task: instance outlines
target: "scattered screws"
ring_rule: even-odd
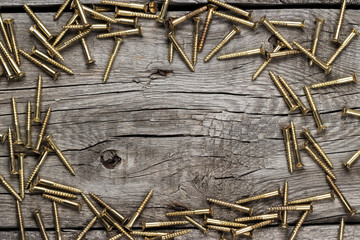
[[[329,86],[342,84],[351,83],[357,83],[358,80],[354,72],[353,75],[348,77],[345,77],[334,80],[318,83],[310,85],[310,88],[314,89],[316,88],[320,88]]]
[[[348,108],[345,106],[343,106],[342,111],[342,115],[344,116],[348,115],[360,117],[360,111]]]
[[[289,107],[289,111],[291,112],[297,109],[299,106],[294,104],[293,100],[291,99],[289,95],[286,91],[284,87],[282,85],[279,80],[276,76],[272,71],[269,71],[269,74],[272,80],[279,91],[283,97],[283,98],[285,102],[288,106]]]
[[[20,59],[19,55],[17,42],[15,33],[14,24],[14,19],[8,19],[10,20],[5,20],[4,22],[7,28],[9,38],[11,43],[12,49],[13,55],[14,53],[15,60],[18,65],[20,65]]]
[[[343,0],[339,16],[338,21],[338,22],[334,36],[332,40],[332,42],[336,43],[340,43],[340,37],[342,25],[344,18],[345,11],[346,7],[347,0]]]
[[[287,203],[290,205],[300,204],[307,203],[328,199],[335,199],[334,192],[332,191],[328,192],[330,193],[316,195],[311,197],[300,199],[294,200]]]
[[[168,35],[169,40],[173,43],[175,48],[179,53],[191,71],[195,71],[194,67],[190,60],[189,59],[181,46],[175,37],[174,32],[170,32]]]
[[[31,8],[26,5],[24,5],[24,9],[40,29],[45,35],[48,40],[50,40],[55,36],[51,34],[49,30],[42,22],[37,16],[31,9]]]

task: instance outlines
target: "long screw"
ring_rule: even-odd
[[[123,38],[116,37],[115,40],[115,42],[109,58],[108,63],[106,67],[105,72],[103,76],[103,82],[104,84],[107,80],[109,76],[111,69],[113,65],[118,52],[121,44],[123,40],[121,39]]]
[[[181,46],[180,44],[175,37],[174,32],[170,32],[168,35],[168,37],[172,43],[173,43],[175,48],[179,53],[180,55],[183,59],[191,71],[195,71],[194,67],[190,60],[187,56],[185,52]]]
[[[290,237],[289,236],[289,240],[294,240],[296,237],[299,230],[306,218],[309,212],[310,211],[305,211],[301,217],[300,218],[293,230]]]
[[[54,37],[49,30],[44,24],[31,9],[31,8],[26,5],[24,5],[24,9],[37,25],[45,35],[48,40],[50,40]]]
[[[61,5],[59,9],[54,16],[54,20],[57,20],[61,15],[65,9],[69,4],[71,0],[65,0],[63,4]]]
[[[207,34],[213,15],[214,12],[217,8],[217,6],[212,4],[209,4],[208,7],[208,11],[206,19],[204,26],[199,42],[198,51],[201,52],[203,48]]]

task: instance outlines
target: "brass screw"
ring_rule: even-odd
[[[85,38],[81,38],[81,43],[84,55],[85,55],[86,61],[86,65],[93,64],[97,61],[94,59],[93,58],[90,51],[89,47]],[[78,33],[80,34],[82,31],[79,30]],[[76,19],[75,23],[78,24],[78,22]]]
[[[36,15],[31,9],[31,8],[26,5],[24,5],[24,9],[40,29],[45,35],[48,40],[50,40],[55,36],[51,34],[49,30]]]
[[[327,81],[310,85],[310,88],[314,89],[316,88],[327,87],[327,86],[343,84],[350,83],[357,83],[358,80],[355,73],[351,76],[340,78],[335,80]]]
[[[5,179],[3,176],[3,175],[0,174],[0,181],[3,186],[13,195],[15,199],[21,202],[22,200],[22,199],[14,189]]]
[[[19,239],[22,240],[26,240],[24,225],[23,221],[23,217],[21,207],[20,201],[17,200],[16,203],[16,207],[18,220],[20,233]]]
[[[303,53],[299,50],[294,49],[292,50],[288,50],[280,51],[273,53],[275,52],[266,52],[266,54],[265,54],[267,59],[272,58],[284,57],[285,56],[293,55]],[[310,50],[309,48],[308,50]]]
[[[25,148],[32,149],[32,145],[31,132],[31,102],[29,102],[27,103],[27,107],[26,124],[26,129],[25,144]]]
[[[288,93],[287,93],[285,89],[282,85],[279,80],[272,71],[269,71],[269,74],[272,80],[279,91],[283,97],[283,98],[285,102],[288,106],[289,108],[289,112],[291,112],[297,109],[299,106],[294,104]]]
[[[291,150],[290,133],[290,127],[282,127],[282,131],[284,139],[285,146],[286,152],[286,156],[288,164],[289,171],[292,175],[293,171],[293,162]]]
[[[72,207],[80,211],[82,206],[82,202],[76,202],[66,199],[65,199],[58,197],[46,194],[42,194],[42,195],[44,198],[55,202],[61,204],[65,206]]]
[[[316,18],[316,25],[313,37],[313,41],[311,53],[314,55],[316,54],[317,46],[318,44],[321,31],[322,28],[325,21],[325,20],[320,18]],[[310,60],[309,65],[312,66],[313,64],[313,60]]]
[[[41,234],[43,239],[46,240],[48,240],[49,239],[46,232],[43,222],[41,215],[41,213],[39,209],[38,209],[34,211],[33,210],[33,214],[39,229],[40,229]]]
[[[31,173],[28,180],[25,185],[25,188],[28,188],[39,171],[39,170],[43,164],[47,157],[50,151],[50,149],[46,147],[45,146],[39,158],[39,160],[38,162]]]
[[[336,178],[335,174],[327,167],[325,163],[321,160],[313,149],[309,146],[309,142],[307,142],[301,147],[306,150],[313,160],[323,169],[326,174],[330,176],[335,180]]]
[[[350,170],[351,165],[360,157],[360,148],[358,151],[354,153],[350,159],[346,162],[343,164]]]
[[[157,19],[158,17],[158,15],[154,14],[150,14],[137,12],[133,12],[131,11],[118,9],[116,8],[115,18],[116,17],[120,16],[131,17],[135,17],[151,19]]]
[[[205,58],[204,61],[205,62],[209,61],[212,56],[214,55],[227,43],[236,35],[240,33],[240,29],[235,25],[233,25],[233,29],[227,34],[225,36],[215,47]]]
[[[24,144],[23,140],[21,138],[20,128],[18,116],[17,107],[16,101],[14,97],[11,98],[12,102],[12,110],[14,123],[15,129],[15,138],[14,145],[20,145]]]
[[[134,239],[121,225],[106,212],[106,208],[101,214],[101,218],[102,217],[108,222],[112,224],[115,228],[129,239],[131,240],[135,240]]]
[[[147,222],[143,221],[142,224],[142,228],[143,232],[146,228],[152,228],[165,227],[174,226],[183,225],[187,225],[188,223],[188,221],[170,221],[152,222]]]
[[[280,187],[276,190],[272,191],[261,194],[254,196],[246,198],[241,199],[237,201],[236,200],[236,204],[240,204],[245,203],[252,201],[263,199],[264,199],[277,196],[281,196],[281,191]]]
[[[113,65],[118,52],[121,44],[123,40],[120,38],[116,37],[115,40],[115,42],[112,50],[110,56],[107,66],[105,70],[105,72],[103,76],[103,82],[104,84],[107,80],[109,76],[111,69]]]
[[[309,104],[312,111],[313,115],[314,118],[318,128],[318,132],[320,132],[325,129],[327,128],[323,123],[321,118],[314,100],[311,94],[309,87],[305,85],[304,88],[305,93]]]
[[[305,105],[293,90],[287,82],[283,77],[279,75],[278,78],[282,85],[290,94],[292,98],[296,104],[297,105],[298,105],[303,115],[304,115],[311,110],[307,107]]]
[[[55,39],[52,45],[54,47],[56,46],[65,35],[66,33],[69,29],[62,29],[61,31]],[[66,23],[65,25],[69,25],[73,24],[78,17],[79,16],[78,13],[75,12],[69,19]]]
[[[191,71],[195,71],[193,64],[191,62],[187,56],[185,52],[175,37],[174,32],[170,32],[168,35],[168,37],[172,43],[173,43],[175,48],[179,53]]]
[[[256,30],[258,25],[258,22],[253,22],[246,20],[245,20],[241,18],[235,17],[231,15],[223,13],[218,11],[214,11],[214,15],[218,16],[231,21],[238,23],[251,28],[254,30]]]
[[[48,50],[50,52],[59,59],[63,61],[64,61],[64,59],[62,55],[51,45],[48,41],[36,28],[36,26],[32,26],[31,28],[30,26],[29,32],[33,34]],[[20,52],[21,54],[21,50],[19,50]]]
[[[6,76],[8,80],[12,80],[15,79],[15,75],[13,74],[9,65],[6,60],[1,53],[0,51],[0,60],[4,70],[5,74],[5,76]]]
[[[209,218],[205,216],[205,219],[204,224],[207,225],[211,224],[212,225],[224,226],[226,227],[239,228],[247,226],[246,224],[241,223],[233,222],[222,220],[217,219]]]
[[[168,234],[169,233],[159,232],[152,232],[136,231],[132,231],[131,230],[130,235],[138,236],[151,237],[164,236]]]
[[[253,211],[253,208],[251,207],[247,207],[237,204],[230,203],[223,201],[210,198],[207,198],[207,201],[211,203],[226,207],[227,207],[240,211],[247,213],[251,216]]]
[[[88,30],[83,31],[77,35],[70,39],[64,42],[59,44],[56,48],[57,51],[61,51],[68,47],[72,44],[79,40],[80,40],[85,36],[91,32],[91,29],[86,29]]]
[[[116,20],[113,18],[111,18],[104,14],[102,14],[90,8],[85,6],[86,5],[82,5],[83,9],[88,13],[89,13],[91,17],[101,20],[111,23],[116,23]]]
[[[33,148],[33,150],[34,152],[39,154],[40,153],[40,149],[44,136],[46,129],[46,127],[48,123],[50,116],[51,112],[51,108],[49,107],[45,116],[42,124],[41,129],[37,137],[36,142]]]
[[[295,166],[296,168],[300,168],[304,166],[304,165],[301,160],[300,150],[299,149],[296,133],[295,126],[293,122],[291,121],[290,129],[291,131],[291,137],[293,145],[294,156],[295,162]]]
[[[19,164],[18,168],[20,192],[20,196],[23,200],[25,196],[25,187],[24,170],[24,161],[25,153],[20,153],[16,156],[18,156],[18,164]]]
[[[163,5],[162,3],[162,7],[160,11],[159,15],[157,19],[158,22],[163,23],[165,22],[165,18],[167,14],[168,9],[170,1],[171,0],[164,0]]]
[[[152,189],[151,189],[139,207],[130,219],[125,226],[126,229],[131,230],[131,229],[135,222],[137,218],[138,218],[145,207],[145,206],[150,199],[152,195],[154,190]]]
[[[114,32],[102,34],[97,35],[97,38],[101,39],[105,38],[116,37],[123,36],[138,35],[142,36],[142,30],[141,26],[138,26],[138,27],[131,29],[130,29]]]
[[[314,196],[301,199],[299,199],[288,202],[289,205],[301,204],[306,203],[328,199],[335,199],[334,192],[332,190],[328,193],[324,194],[319,194]]]
[[[39,58],[45,61],[62,70],[68,73],[69,74],[73,75],[74,74],[72,70],[64,65],[56,61],[51,58],[46,54],[37,49],[37,48],[38,47],[34,46],[31,52],[31,55]]]
[[[307,216],[309,212],[310,211],[305,211],[301,217],[300,218],[293,230],[290,237],[289,236],[289,240],[293,240],[295,239],[298,232],[301,226],[305,220],[305,219]]]
[[[80,194],[82,191],[80,189],[66,185],[62,184],[46,179],[42,178],[38,175],[38,176],[34,185],[41,185],[45,186],[62,190],[69,192],[75,193],[76,194]]]
[[[234,6],[217,0],[210,0],[208,1],[219,6],[223,8],[227,9],[240,15],[244,16],[249,19],[251,19],[252,15],[252,11],[246,11],[242,9],[238,8]]]
[[[189,222],[196,227],[206,235],[207,233],[207,229],[204,227],[199,223],[194,220],[190,217],[189,216],[185,216],[185,219]]]
[[[292,50],[293,48],[289,42],[285,39],[275,26],[271,23],[270,22],[266,17],[266,15],[264,15],[260,20],[268,30],[278,38],[281,42],[285,44],[285,45],[288,49]]]
[[[189,234],[191,230],[180,230],[182,231],[177,231],[160,237],[161,240],[166,240],[173,239],[173,238],[188,234],[188,232]]]
[[[40,114],[41,110],[40,104],[41,106],[41,101],[42,77],[43,76],[39,75],[38,80],[37,87],[36,100],[34,112],[34,118],[32,120],[33,123],[40,123],[41,125],[41,118]]]
[[[15,79],[19,79],[25,76],[25,73],[22,71],[21,70],[14,59],[12,57],[6,48],[2,41],[0,41],[0,49],[2,53],[3,53],[5,57],[15,74]]]
[[[344,218],[342,218],[340,223],[339,230],[339,235],[338,239],[341,240],[343,240],[344,232],[345,223],[344,222]]]
[[[207,15],[204,26],[199,42],[198,49],[199,52],[201,52],[203,48],[207,34],[209,28],[213,15],[214,12],[217,8],[217,6],[212,4],[208,4],[208,10]]]
[[[123,235],[121,232],[120,234],[118,234],[108,239],[111,240],[116,240],[120,239]]]
[[[168,55],[168,60],[170,64],[173,62],[174,52],[174,44],[169,40]],[[197,52],[196,53],[197,55]]]
[[[69,162],[63,154],[52,137],[52,135],[51,134],[46,137],[46,141],[54,152],[55,152],[66,167],[69,171],[71,174],[75,176],[75,172],[71,166]]]
[[[145,12],[149,11],[148,10],[148,6],[147,4],[133,3],[125,2],[121,2],[109,0],[102,0],[101,3],[101,4],[115,6],[126,8],[130,8],[139,10],[143,10]]]
[[[273,20],[269,20],[270,23],[274,25],[276,25],[288,27],[300,27],[303,31],[305,27],[305,20],[301,21],[289,21]]]
[[[339,16],[338,21],[338,22],[335,33],[333,37],[332,42],[336,43],[340,43],[340,37],[342,25],[344,19],[344,15],[346,7],[347,0],[343,0]]]
[[[264,55],[264,53],[265,53],[263,48],[262,45],[258,48],[252,49],[238,52],[226,54],[221,55],[218,57],[216,58],[219,60],[226,60],[230,59],[235,58],[246,56],[256,55],[259,54]]]
[[[181,211],[172,212],[166,213],[166,216],[170,217],[175,216],[180,216],[197,215],[208,215],[212,216],[213,215],[213,211],[211,206],[210,208],[204,209],[191,210]]]
[[[5,26],[4,21],[2,17],[2,15],[0,12],[0,27],[3,37],[4,41],[5,39],[6,45],[7,45],[9,50],[12,52],[13,50],[12,51],[12,46],[10,40]]]
[[[303,205],[295,205],[279,206],[275,206],[267,208],[268,211],[308,211],[313,212],[313,205],[311,204],[307,204]]]
[[[321,68],[325,71],[325,74],[329,74],[331,72],[332,68],[332,66],[324,62],[313,54],[298,43],[295,41],[293,41],[293,44],[309,58]]]
[[[106,203],[99,197],[93,193],[90,192],[89,195],[98,203],[105,208],[106,208],[107,212],[108,212],[117,219],[123,224],[127,221],[127,218],[125,217],[109,205]]]
[[[73,3],[77,10],[80,17],[82,23],[87,26],[90,26],[90,24],[87,19],[85,11],[82,4],[81,5],[80,0],[74,0]]]
[[[134,17],[136,18],[114,18],[116,22],[116,23],[128,25],[137,26],[138,24],[138,17]]]
[[[76,238],[76,240],[81,240],[85,235],[91,228],[95,223],[98,218],[95,216],[86,226]]]
[[[67,29],[84,30],[88,29],[95,30],[108,30],[106,31],[110,32],[110,23],[106,23],[102,24],[97,24],[85,25],[81,24],[69,25],[65,25],[64,24],[63,29]]]
[[[58,209],[57,203],[53,201],[53,208],[54,218],[56,234],[56,239],[58,240],[62,240],[62,235],[60,225]]]
[[[9,158],[10,174],[13,175],[17,174],[16,167],[14,151],[12,136],[12,131],[10,127],[9,127],[8,131],[8,135],[9,151]]]
[[[252,230],[260,228],[268,225],[274,222],[274,220],[267,220],[245,227],[241,228],[237,230],[232,230],[233,238],[234,238],[239,235],[244,233],[252,231]]]
[[[233,229],[233,228],[226,227],[213,225],[207,225],[208,228],[211,229],[223,232],[231,233]],[[249,231],[248,233],[250,233]]]
[[[61,191],[51,189],[35,185],[31,184],[30,187],[29,193],[36,192],[43,193],[60,197],[72,199],[76,199],[77,197],[76,195],[69,193]]]
[[[197,9],[182,16],[176,18],[170,17],[169,16],[169,20],[165,23],[167,23],[169,29],[173,29],[178,25],[191,18],[195,19],[199,19],[195,17],[204,12],[208,9],[208,6],[204,6],[202,7]]]
[[[17,42],[15,33],[14,24],[14,19],[8,19],[10,20],[5,20],[4,22],[7,28],[8,33],[12,47],[12,51],[14,55],[16,63],[19,65],[20,65],[20,59],[19,55]]]
[[[264,214],[255,216],[247,217],[243,217],[237,218],[236,217],[235,222],[242,222],[253,221],[257,221],[261,220],[262,221],[267,220],[271,220],[280,219],[280,213],[272,213],[270,214]]]
[[[348,115],[360,117],[360,111],[348,108],[345,106],[343,106],[342,111],[342,115],[344,116]]]
[[[288,190],[289,186],[288,185],[288,181],[285,181],[284,184],[284,188],[283,193],[284,191],[283,200],[283,205],[284,207],[288,206]],[[285,210],[282,212],[281,227],[284,228],[288,228],[288,223],[287,225],[288,217],[287,210]]]
[[[198,52],[198,45],[199,41],[200,27],[201,21],[202,19],[198,17],[194,17],[193,19],[194,23],[193,44],[193,48],[192,61],[193,66],[195,66],[197,62]],[[171,43],[173,46],[172,42]],[[206,7],[207,9],[207,6]]]
[[[69,4],[71,0],[65,0],[63,4],[61,5],[59,9],[54,16],[54,20],[57,20],[61,15],[65,9]]]
[[[357,211],[357,210],[352,208],[340,191],[330,176],[326,176],[326,178],[330,186],[334,191],[337,195],[338,197],[341,201],[343,205],[348,212],[348,216],[354,216]]]

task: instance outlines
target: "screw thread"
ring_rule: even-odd
[[[209,0],[209,2],[213,3],[219,6],[227,9],[234,12],[244,16],[248,18],[249,19],[250,19],[252,14],[251,13],[251,12],[246,11],[229,4],[216,0]]]
[[[25,148],[32,148],[32,144],[31,131],[31,102],[28,102],[27,107],[26,124],[26,129],[25,144]]]
[[[67,6],[70,2],[72,0],[65,0],[64,2],[60,7],[54,16],[54,20],[57,20],[63,12]]]
[[[81,193],[81,195],[86,204],[87,204],[93,213],[98,217],[100,217],[100,213],[96,208],[94,205],[87,196],[83,193]]]
[[[185,52],[176,39],[173,32],[171,32],[168,36],[171,41],[174,45],[175,48],[179,53],[191,71],[195,71],[193,64],[191,62],[187,56]]]
[[[286,180],[284,183],[284,188],[283,193],[284,191],[283,198],[283,206],[288,206],[288,187],[289,189],[288,183]],[[285,209],[282,214],[281,225],[281,227],[286,228],[288,228],[288,223],[287,225],[288,219],[288,213]]]
[[[0,54],[0,60],[4,70],[5,74],[8,79],[9,80],[13,80],[15,77],[11,70],[10,71],[10,67],[8,63],[1,53]]]
[[[42,237],[44,240],[48,240],[49,239],[47,235],[46,230],[44,226],[42,218],[40,213],[40,209],[39,211],[38,209],[33,212],[33,214],[34,216],[39,229]]]
[[[223,232],[229,232],[229,234],[232,230],[232,228],[227,227],[223,226],[209,225],[206,226],[210,229],[211,229]]]
[[[274,220],[265,220],[267,221],[263,221],[259,223],[257,223],[253,225],[251,225],[252,230],[260,228],[270,224],[274,222]]]
[[[4,55],[14,72],[15,74],[15,78],[19,79],[25,76],[25,73],[21,71],[21,70],[14,59],[12,57],[9,52],[6,48],[2,41],[0,41],[0,49],[1,51]]]
[[[257,23],[248,21],[237,17],[220,12],[216,11],[214,11],[214,15],[227,19],[234,22],[239,23],[243,25],[247,26],[256,30],[257,26]]]
[[[101,20],[111,23],[117,23],[117,21],[113,18],[107,16],[103,14],[99,13],[95,11],[93,11],[92,10],[91,15],[95,17],[99,20]],[[84,8],[85,10],[88,8]]]
[[[295,162],[295,167],[302,167],[305,165],[302,162],[300,152],[299,146],[298,144],[296,132],[294,123],[291,120],[290,130],[291,134],[291,138],[293,145],[294,156]]]
[[[14,144],[23,144],[23,142],[21,138],[21,135],[19,121],[18,117],[17,106],[16,101],[14,97],[12,97],[12,107],[13,117],[15,128],[15,139]]]
[[[119,220],[123,223],[127,220],[126,218],[117,211],[111,207],[111,206],[106,203],[99,197],[93,193],[90,192],[89,195],[98,203],[109,211],[109,213],[113,215]]]
[[[326,128],[326,127],[323,123],[314,100],[311,94],[310,89],[306,84],[304,87],[304,90],[309,103],[311,109],[313,114],[314,119],[318,128],[318,132],[319,132]],[[331,167],[333,166],[331,165],[330,165]]]
[[[330,167],[333,168],[333,164],[323,150],[317,143],[313,144],[315,143],[312,143],[314,147],[319,153],[321,156]]]
[[[172,212],[166,213],[166,216],[183,216],[190,215],[194,215],[196,214],[196,210],[186,210],[188,211],[184,211]]]
[[[121,232],[120,234],[118,234],[108,239],[111,240],[116,240],[120,239],[123,235]]]
[[[170,40],[169,44],[168,53],[168,60],[170,64],[173,62],[174,50],[174,46],[172,42]]]
[[[188,234],[191,230],[181,230],[183,231],[179,231],[166,235],[161,237],[162,240],[167,240],[177,237]]]
[[[236,218],[235,221],[238,222],[256,221],[262,220],[266,220],[279,219],[279,215],[278,213],[274,213],[272,214],[268,214],[253,216],[248,217],[244,217]]]
[[[60,69],[72,75],[75,73],[71,70],[71,69],[60,63],[50,58],[46,58],[48,59],[44,60],[51,64]]]
[[[126,30],[125,30],[114,32],[102,34],[97,35],[97,38],[101,39],[106,38],[114,37],[119,36],[138,35],[140,35],[142,34],[141,29],[141,27],[137,27],[137,28]]]
[[[155,223],[159,226],[156,227],[164,227],[173,226],[180,225],[184,225],[188,224],[188,221],[163,221],[161,222],[157,222]],[[146,226],[146,228],[150,228],[152,223],[151,222],[145,223],[144,221],[144,223]],[[146,225],[149,224],[151,225]]]
[[[325,20],[324,19],[316,18],[316,25],[313,37],[313,42],[311,52],[314,56],[316,54],[317,46],[318,44],[321,31],[322,28]],[[312,66],[313,64],[313,60],[310,60],[309,65]]]
[[[286,39],[277,29],[274,25],[268,21],[265,15],[260,21],[264,24],[266,28],[278,38],[288,49],[293,50],[293,48],[289,42]]]
[[[203,6],[203,7],[197,9],[184,15],[185,19],[184,21],[191,18],[196,16],[202,13],[207,10],[208,7],[207,6]]]
[[[344,218],[342,218],[340,224],[339,229],[339,233],[338,238],[339,240],[343,240],[344,232],[344,228],[345,224],[344,222]]]
[[[21,198],[11,185],[6,181],[4,177],[0,174],[0,181],[5,188],[13,195],[16,199],[17,200],[21,202],[22,200]]]
[[[279,206],[273,206],[268,208],[268,211],[312,211],[312,205],[310,204],[308,205],[295,205]]]
[[[26,5],[22,6],[24,7],[24,9],[27,13],[33,20],[35,23],[41,22],[40,21],[40,20],[32,10]]]
[[[34,35],[38,40],[42,42],[43,45],[54,55],[59,59],[63,61],[64,61],[64,59],[63,57],[48,41],[35,27],[30,27],[29,31],[34,34]]]
[[[249,213],[249,215],[252,215],[252,208],[246,207],[241,205],[230,203],[215,199],[207,198],[207,201],[211,203],[217,204],[218,205],[227,207],[238,210],[244,212]]]
[[[207,17],[205,22],[203,30],[201,35],[200,38],[198,45],[198,51],[201,52],[203,48],[207,34],[212,18],[214,10],[213,8],[209,8],[208,11]]]
[[[18,47],[16,39],[14,25],[14,21],[13,19],[9,19],[4,21],[6,25],[10,40],[12,47],[13,48],[9,51],[13,52],[15,60],[18,65],[20,65],[20,58],[18,50]]]
[[[87,29],[91,27],[91,25],[85,25],[81,24],[77,25],[72,25],[72,24],[70,25],[65,25],[64,24],[63,29],[69,29],[82,30]]]
[[[141,213],[150,199],[154,191],[155,190],[151,189],[143,201],[139,207],[136,212]]]
[[[319,88],[334,85],[350,83],[355,82],[356,84],[357,80],[356,76],[354,73],[352,76],[348,77],[341,78],[329,81],[322,82],[320,83],[313,84],[309,87],[312,88]]]
[[[17,201],[16,204],[17,215],[18,219],[20,234],[19,239],[22,240],[26,240],[26,238],[25,234],[23,218],[22,214],[21,205],[19,201]]]
[[[239,228],[247,226],[246,224],[236,222],[232,222],[223,220],[218,220],[209,218],[208,217],[205,221],[206,224],[210,224],[223,226],[228,227]]]
[[[96,215],[85,227],[81,232],[76,238],[76,240],[81,240],[85,235],[91,228],[95,223],[97,219]]]
[[[41,188],[40,192],[41,191],[43,193],[56,196],[66,198],[72,199],[76,199],[77,197],[77,196],[73,194],[60,191],[56,190],[49,189],[45,188]]]
[[[54,221],[55,222],[56,238],[58,240],[62,240],[62,236],[60,224],[59,218],[58,207],[56,203],[57,202],[52,202],[53,204]]]
[[[138,231],[131,231],[130,234],[136,236],[152,237],[164,236],[168,234],[169,233],[159,232],[154,232]]]
[[[335,175],[327,166],[317,155],[310,147],[307,142],[306,144],[305,142],[304,148],[312,158],[326,173],[328,175],[334,179],[335,181],[336,177]]]
[[[61,44],[58,44],[60,45],[56,47],[57,51],[60,51],[68,47],[73,43],[79,40],[91,32],[91,29],[88,29],[82,32],[70,39],[66,41]]]
[[[50,195],[44,193],[44,194],[41,195],[46,199],[57,202],[57,203],[76,208],[77,209],[80,211],[81,210],[82,202],[78,203],[67,199],[65,199],[58,197]]]
[[[15,174],[16,170],[15,172],[15,159],[13,143],[12,135],[12,131],[10,127],[9,126],[8,133],[8,141],[9,145],[10,159],[9,158],[10,164],[10,172],[11,174]]]
[[[3,35],[4,41],[5,39],[6,44],[8,47],[8,48],[11,52],[13,51],[12,47],[7,31],[5,26],[4,23],[1,13],[0,15],[0,28]]]
[[[51,187],[66,191],[74,193],[76,193],[80,194],[82,191],[80,189],[73,187],[62,184],[47,180],[44,181],[46,182],[41,181],[45,179],[39,178],[37,182],[37,184],[42,185],[50,186]]]
[[[115,43],[111,53],[110,56],[103,78],[103,83],[105,83],[109,77],[110,71],[114,62],[118,52],[121,44],[123,40],[120,38],[116,38],[115,41]]]
[[[237,202],[236,200],[236,204],[240,204],[252,201],[263,199],[267,198],[281,195],[281,192],[279,188],[278,190],[277,190],[263,194],[261,194],[254,196],[238,200]]]
[[[55,39],[52,45],[53,46],[55,47],[60,41],[64,36],[68,30],[69,29],[62,29],[62,30]],[[65,25],[72,25],[78,17],[79,15],[75,12],[70,18]]]
[[[289,239],[289,240],[293,240],[295,239],[298,232],[301,226],[305,220],[305,219],[307,216],[309,212],[310,211],[305,211],[294,228]]]
[[[40,75],[39,74],[37,86],[36,100],[34,112],[34,117],[32,121],[34,122],[41,123],[40,113],[41,111],[40,106],[41,102],[41,98],[42,80],[42,76]]]
[[[24,170],[24,158],[25,154],[23,153],[19,153],[18,156],[19,168],[18,172],[19,176],[19,180],[20,196],[23,200],[25,196],[25,187]]]

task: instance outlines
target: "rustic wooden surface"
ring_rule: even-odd
[[[51,155],[40,171],[41,176],[79,187],[86,193],[95,192],[125,215],[130,216],[150,189],[154,187],[155,193],[136,225],[140,227],[140,221],[164,220],[172,202],[192,208],[207,207],[206,196],[231,201],[277,188],[287,179],[290,186],[289,198],[293,199],[330,191],[320,168],[302,151],[302,156],[306,167],[302,170],[296,170],[291,176],[288,172],[280,127],[294,120],[301,143],[305,142],[299,131],[308,126],[335,165],[335,172],[338,177],[337,184],[353,207],[360,208],[359,196],[360,166],[357,162],[349,173],[342,165],[359,147],[359,118],[341,118],[341,108],[345,104],[353,108],[360,108],[359,91],[357,85],[352,84],[312,91],[324,122],[329,127],[324,134],[315,134],[316,127],[311,114],[304,117],[298,112],[289,115],[287,106],[267,74],[268,69],[286,78],[304,101],[303,85],[350,75],[355,71],[359,76],[360,42],[357,37],[335,62],[333,71],[328,77],[316,66],[310,68],[304,56],[299,55],[273,61],[257,80],[252,82],[250,77],[264,60],[258,56],[218,62],[215,57],[207,64],[201,61],[231,28],[231,22],[214,17],[204,49],[200,54],[195,73],[190,72],[176,52],[173,64],[169,65],[167,61],[167,41],[164,28],[154,21],[141,20],[145,37],[131,37],[125,38],[107,84],[102,84],[101,79],[113,44],[113,40],[97,40],[94,32],[86,37],[96,62],[94,66],[85,67],[81,47],[77,44],[64,51],[65,63],[74,70],[75,76],[64,74],[55,82],[22,57],[21,68],[28,74],[22,81],[9,83],[1,77],[0,107],[0,130],[5,131],[12,122],[10,96],[17,99],[23,138],[24,134],[26,101],[34,102],[37,77],[40,73],[44,76],[42,109],[42,117],[48,107],[53,108],[48,129],[73,165],[77,175],[72,178],[55,155]],[[310,48],[315,17],[323,17],[326,21],[320,40],[318,55],[327,60],[336,48],[330,43],[339,9],[260,9],[255,11],[255,20],[266,14],[269,18],[294,20],[307,19],[306,30],[280,28],[282,33],[290,40],[295,40]],[[346,217],[346,213],[338,200],[315,203],[315,212],[309,215],[298,239],[336,239],[340,217]],[[22,205],[28,239],[39,239],[39,234],[31,213],[35,208],[41,208],[46,227],[53,233],[53,220],[51,204],[40,196],[27,194]],[[262,26],[256,31],[241,26],[241,34],[231,41],[220,53],[225,53],[263,46],[271,51],[270,33]],[[0,186],[0,239],[17,239],[17,224],[14,199]],[[86,205],[80,213],[60,206],[61,226],[67,239],[73,239],[93,216]],[[33,23],[25,13],[3,13],[4,18],[15,17],[16,31],[21,49],[30,50],[34,44],[41,45],[26,32]],[[188,21],[177,29],[177,37],[190,57],[192,46],[192,24]],[[254,232],[255,240],[270,237],[283,240],[292,230],[284,231],[275,226]],[[360,28],[359,10],[347,10],[342,35],[342,40],[352,27]],[[52,32],[58,32],[71,14],[66,12],[56,23],[52,21],[53,13],[38,13],[39,17],[45,21]],[[346,239],[357,239],[360,219],[356,214],[353,218],[346,218]],[[4,144],[1,156],[1,172],[17,190],[17,178],[8,176],[8,147]],[[255,209],[255,213],[264,213],[267,206],[281,204],[279,199],[250,203]],[[214,230],[206,237],[194,228],[190,236],[180,238],[219,239],[218,233]],[[86,239],[106,239],[106,234],[97,223]],[[215,208],[215,217],[231,219],[238,215],[226,209]],[[27,156],[25,164],[27,177],[36,162],[37,156]],[[113,165],[101,163],[102,155],[107,159],[111,155],[119,156],[121,160]],[[296,224],[299,214],[289,214],[290,225]],[[186,12],[169,12],[173,16],[180,16]],[[39,127],[33,127],[33,142]]]

